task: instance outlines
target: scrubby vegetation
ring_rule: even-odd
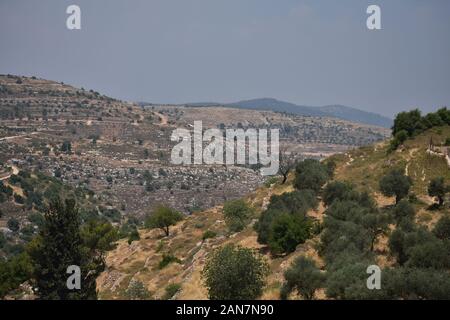
[[[163,296],[163,300],[167,300],[171,299],[178,293],[181,288],[181,284],[177,283],[171,283],[173,284],[169,284],[165,289],[165,295]]]
[[[235,200],[226,202],[223,209],[225,220],[230,232],[238,232],[243,230],[246,225],[249,221],[253,213],[253,211],[244,200]]]
[[[174,263],[181,263],[181,260],[171,254],[163,254],[163,255],[160,262],[159,261],[158,268],[161,269],[162,269],[168,266],[169,264]]]
[[[131,281],[129,286],[126,291],[126,295],[128,299],[133,300],[147,300],[151,298],[151,294],[141,281],[137,280],[132,280],[134,281]]]
[[[275,255],[289,253],[293,252],[299,244],[304,243],[307,239],[311,237],[311,231],[314,221],[307,217],[307,211],[314,209],[318,206],[317,194],[332,174],[329,167],[315,160],[306,160],[297,164],[295,176],[294,185],[298,190],[277,196],[277,195],[271,197],[270,202],[266,210],[262,212],[260,217],[255,226],[258,236],[258,243],[267,244],[271,252]]]

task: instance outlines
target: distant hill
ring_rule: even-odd
[[[358,109],[340,105],[332,105],[319,107],[303,106],[270,98],[264,98],[260,99],[255,99],[242,101],[226,104],[227,106],[246,109],[269,110],[280,112],[284,112],[308,116],[331,117],[349,121],[379,126],[389,128],[392,126],[392,119],[374,113],[363,111]],[[196,106],[202,105],[201,103]]]
[[[320,117],[330,117],[353,122],[378,126],[386,128],[392,128],[393,120],[375,113],[368,112],[358,109],[341,105],[330,105],[318,107],[298,105],[292,103],[270,98],[262,98],[258,99],[245,100],[231,103],[207,102],[196,102],[184,104],[189,107],[226,107],[253,110],[260,110],[282,112],[298,115]],[[138,102],[139,105],[144,106],[152,105],[151,103],[143,102]]]

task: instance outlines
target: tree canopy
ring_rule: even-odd
[[[393,169],[380,179],[379,185],[381,192],[386,196],[390,197],[395,196],[396,198],[396,204],[402,199],[407,196],[412,185],[412,181],[410,177],[404,175],[403,171],[399,169]]]
[[[33,264],[33,277],[37,285],[39,298],[47,300],[62,299],[97,299],[96,284],[96,278],[104,269],[103,250],[109,247],[113,237],[106,241],[102,240],[105,233],[93,234],[90,228],[80,231],[80,217],[74,200],[69,199],[64,202],[58,199],[53,201],[45,213],[45,222],[37,237],[30,244],[28,251]],[[67,276],[67,268],[72,265],[79,266],[82,273],[81,290],[69,290],[66,284]],[[100,231],[102,227],[96,228],[92,225],[90,226],[96,230]],[[87,236],[84,240],[82,235]],[[104,227],[104,231],[109,229]]]
[[[297,291],[304,299],[311,300],[313,299],[316,291],[325,285],[326,276],[316,265],[312,259],[301,256],[296,259],[284,274],[285,282],[281,290],[281,297],[286,299],[292,291]]]
[[[445,182],[443,177],[438,177],[431,180],[428,187],[428,195],[432,197],[436,197],[438,200],[438,205],[441,206],[444,204],[444,199],[446,194],[449,190],[449,187],[445,185]]]
[[[202,275],[210,299],[215,300],[249,300],[256,299],[260,296],[265,285],[265,281],[269,271],[267,262],[260,256],[249,249],[229,244],[221,248],[216,249],[209,257],[203,270]]]
[[[151,215],[146,218],[145,222],[145,226],[152,229],[157,228],[162,229],[167,237],[170,233],[170,226],[172,226],[183,219],[183,215],[179,212],[171,208],[164,206],[158,206],[152,213]]]
[[[226,223],[228,227],[231,232],[237,232],[242,231],[248,222],[253,213],[253,211],[244,200],[240,199],[225,202],[223,210],[224,215]]]
[[[255,225],[255,229],[258,234],[258,243],[267,244],[273,254],[277,254],[288,253],[294,251],[298,244],[302,243],[311,236],[312,220],[306,216],[308,210],[316,208],[318,203],[315,193],[311,190],[301,190],[279,195],[275,195],[271,197],[268,207],[260,216],[258,221]]]
[[[299,190],[303,190],[308,189],[315,191],[316,193],[320,191],[324,184],[331,178],[332,172],[330,172],[333,168],[326,165],[317,160],[311,159],[307,159],[303,161],[298,163],[295,169],[295,174],[294,187]]]

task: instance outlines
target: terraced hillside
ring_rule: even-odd
[[[328,182],[339,181],[349,182],[359,191],[366,191],[376,200],[376,215],[388,217],[388,224],[383,232],[375,235],[373,247],[364,257],[350,264],[356,268],[350,273],[362,279],[360,283],[351,277],[340,290],[335,292],[338,281],[344,280],[345,269],[337,269],[330,260],[324,241],[333,216],[333,207],[321,201],[316,209],[307,211],[308,217],[321,223],[322,231],[314,235],[303,244],[299,244],[293,253],[273,256],[267,246],[258,242],[254,225],[270,201],[271,196],[294,191],[293,185],[294,173],[284,186],[279,181],[269,186],[264,186],[245,197],[245,201],[255,209],[254,217],[244,230],[237,233],[229,232],[225,224],[222,205],[195,213],[175,226],[172,234],[166,238],[159,230],[140,229],[141,239],[130,244],[125,241],[120,241],[116,249],[109,253],[107,259],[108,268],[97,281],[101,299],[128,299],[127,292],[134,283],[142,283],[154,299],[207,299],[208,295],[201,274],[206,261],[213,250],[231,242],[252,249],[263,255],[271,268],[261,299],[278,299],[285,280],[283,275],[297,257],[307,257],[312,259],[320,270],[332,279],[327,285],[316,290],[314,299],[341,298],[376,298],[385,299],[400,298],[407,299],[414,298],[416,294],[440,297],[450,297],[450,289],[446,280],[442,284],[435,282],[440,289],[420,289],[424,286],[433,285],[433,280],[429,280],[431,284],[420,283],[421,277],[428,271],[432,277],[445,277],[449,270],[433,273],[432,269],[410,269],[413,271],[403,271],[389,245],[392,235],[398,227],[392,219],[395,199],[381,195],[379,188],[379,179],[395,167],[401,168],[412,179],[413,185],[409,196],[410,202],[416,212],[413,223],[422,232],[431,232],[439,220],[445,217],[450,218],[448,202],[444,207],[431,209],[436,200],[428,196],[427,187],[431,179],[443,176],[446,184],[450,184],[450,171],[442,145],[450,135],[450,128],[446,126],[432,129],[406,142],[403,146],[393,153],[388,153],[388,142],[379,143],[327,158],[325,162],[335,162],[336,168],[333,180]],[[416,285],[416,289],[405,289],[404,297],[392,288],[376,293],[364,291],[366,275],[364,264],[366,260],[370,264],[376,264],[391,276],[399,272],[417,272],[415,280],[409,280]],[[175,258],[174,262],[161,269],[161,262],[167,254]],[[203,240],[206,231],[213,231],[214,237]],[[429,151],[429,144],[431,137],[435,144],[434,153]],[[170,288],[176,288],[174,296],[166,296]],[[349,247],[341,249],[343,254],[354,250]],[[303,298],[294,293],[291,298]],[[346,291],[345,286],[352,287],[351,291]],[[357,223],[350,230],[356,231]],[[418,291],[410,294],[408,290]],[[403,275],[404,282],[407,276]]]
[[[398,149],[392,153],[388,153],[389,146],[387,142],[383,142],[368,146],[362,147],[347,153],[333,156],[332,159],[338,163],[336,174],[337,179],[348,181],[353,183],[372,192],[377,192],[378,188],[378,178],[385,174],[394,167],[401,168],[413,181],[412,191],[424,201],[430,202],[431,200],[427,195],[427,187],[431,179],[441,176],[444,176],[446,180],[450,180],[450,165],[446,157],[448,153],[448,148],[444,146],[446,140],[450,135],[450,129],[447,125],[443,127],[437,127],[419,135],[413,139],[409,139]],[[430,151],[430,142],[433,142],[433,146]]]
[[[13,167],[31,171],[35,170],[60,179],[71,186],[90,189],[111,206],[118,208],[123,216],[131,215],[141,217],[148,213],[158,203],[164,202],[186,213],[215,206],[228,199],[236,198],[253,190],[264,182],[258,171],[249,167],[235,166],[179,166],[170,164],[170,153],[174,143],[170,138],[172,130],[180,127],[190,129],[194,120],[204,120],[204,127],[233,127],[281,128],[282,147],[301,158],[306,156],[319,158],[382,139],[389,134],[386,129],[349,123],[334,119],[303,117],[267,112],[213,108],[207,109],[151,107],[147,108],[110,98],[93,91],[47,80],[9,75],[0,76],[0,179],[8,177]]]

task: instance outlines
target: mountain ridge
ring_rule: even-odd
[[[187,103],[186,106],[202,107],[209,106],[221,106],[245,109],[284,112],[298,115],[320,117],[329,117],[366,124],[379,126],[389,128],[393,125],[393,120],[387,117],[371,112],[364,111],[359,109],[338,104],[321,106],[317,107],[312,106],[300,105],[272,98],[257,98],[255,99],[245,100],[229,103],[205,102]]]

